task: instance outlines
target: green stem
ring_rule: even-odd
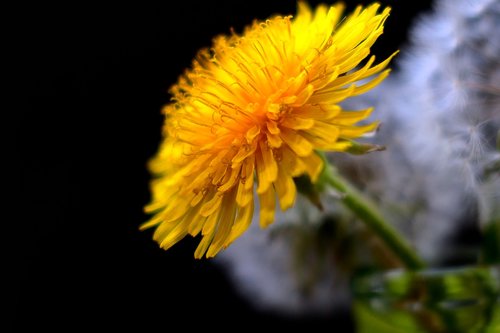
[[[492,219],[488,224],[487,222],[485,229],[484,229],[482,246],[481,263],[486,264],[495,264],[500,263],[500,217],[497,216],[496,219]]]
[[[343,194],[342,200],[344,204],[375,232],[385,244],[402,263],[409,269],[421,269],[425,267],[424,261],[419,257],[411,246],[407,243],[402,235],[389,224],[384,219],[377,209],[375,205],[366,198],[355,188],[344,180],[328,162],[325,158],[325,169],[322,176],[325,182],[330,185]]]

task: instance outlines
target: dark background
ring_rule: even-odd
[[[228,33],[231,26],[238,32],[254,19],[264,19],[276,13],[295,14],[296,1],[248,1],[167,1],[153,5],[140,2],[122,2],[113,6],[91,5],[85,2],[61,5],[41,3],[20,5],[6,14],[10,21],[7,37],[12,43],[13,61],[7,64],[16,74],[9,85],[15,88],[15,153],[14,158],[16,190],[12,196],[17,217],[7,223],[15,228],[8,254],[7,323],[14,332],[40,331],[59,332],[106,330],[114,331],[167,332],[180,325],[184,329],[212,328],[222,331],[253,327],[318,328],[329,324],[334,332],[350,332],[353,327],[348,313],[316,318],[290,318],[258,311],[238,295],[221,269],[208,260],[194,260],[192,254],[199,240],[186,238],[168,251],[161,250],[152,240],[150,231],[139,232],[138,226],[147,219],[142,210],[149,199],[147,161],[156,151],[163,119],[159,109],[169,101],[168,89],[191,61],[198,49],[209,45],[216,34]],[[380,1],[394,7],[383,34],[372,51],[381,59],[406,44],[408,28],[418,13],[429,8],[429,1]],[[346,1],[350,10],[357,4],[372,1]]]

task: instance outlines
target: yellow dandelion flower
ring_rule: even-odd
[[[252,220],[256,199],[260,209],[260,226],[265,227],[273,223],[276,205],[283,210],[293,207],[297,192],[293,177],[307,175],[314,183],[323,169],[323,161],[316,151],[344,151],[352,145],[352,140],[376,129],[377,123],[357,124],[370,115],[371,109],[353,111],[343,110],[339,103],[349,97],[361,94],[379,84],[389,73],[387,66],[392,56],[376,65],[374,55],[368,59],[370,48],[383,32],[383,25],[390,12],[388,7],[379,13],[380,5],[375,3],[365,8],[358,6],[349,16],[343,17],[343,4],[330,6],[320,5],[314,11],[303,2],[299,2],[297,16],[275,16],[263,22],[256,21],[240,35],[220,36],[214,39],[212,48],[200,50],[191,67],[171,89],[173,101],[163,109],[165,120],[162,143],[156,155],[150,162],[150,170],[155,176],[151,183],[152,200],[145,210],[153,217],[140,228],[155,227],[154,239],[166,250],[188,235],[197,236],[201,233],[201,240],[195,252],[195,258],[212,257],[231,243],[247,229]]]

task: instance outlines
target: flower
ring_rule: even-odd
[[[371,108],[355,111],[343,110],[339,103],[348,97],[358,95],[376,86],[389,74],[387,66],[393,55],[376,65],[374,55],[367,59],[372,45],[383,32],[383,25],[391,10],[387,7],[379,13],[380,5],[375,3],[365,8],[358,6],[348,17],[343,17],[344,6],[340,4],[330,6],[322,5],[313,10],[304,2],[299,2],[297,16],[275,16],[263,22],[256,21],[240,35],[220,36],[214,39],[212,48],[200,50],[192,65],[171,89],[172,102],[164,107],[163,141],[149,166],[154,177],[151,183],[152,200],[144,209],[153,217],[140,226],[142,230],[155,226],[154,239],[166,250],[188,235],[203,235],[195,253],[195,258],[212,257],[230,244],[248,228],[254,213],[256,198],[260,207],[259,226],[265,227],[273,223],[277,202],[282,211],[294,205],[297,191],[294,178],[305,174],[315,183],[323,168],[323,161],[317,151],[346,151],[356,143],[352,140],[377,129],[378,122],[357,124],[370,116]]]

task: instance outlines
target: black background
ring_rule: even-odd
[[[222,331],[253,327],[316,328],[331,325],[327,330],[349,332],[353,327],[348,313],[316,318],[290,318],[257,311],[238,295],[220,268],[208,260],[193,260],[197,239],[186,238],[168,251],[163,251],[153,242],[149,231],[140,232],[137,227],[147,219],[142,210],[149,199],[147,161],[156,151],[163,119],[159,109],[169,101],[168,89],[191,61],[198,49],[209,45],[216,34],[228,33],[231,26],[238,32],[254,19],[264,19],[274,14],[294,14],[296,1],[239,2],[233,1],[165,1],[152,5],[141,2],[124,2],[114,5],[91,5],[85,2],[60,5],[43,3],[21,5],[5,14],[11,19],[7,36],[12,45],[13,62],[8,64],[15,75],[10,85],[15,88],[15,138],[14,179],[17,185],[13,195],[17,217],[8,223],[14,227],[13,244],[10,248],[7,290],[7,323],[14,332],[40,331],[61,332],[108,330],[113,331],[168,332],[179,326],[184,329],[212,328]],[[429,1],[394,1],[380,1],[393,8],[383,35],[372,51],[381,59],[406,44],[408,28],[418,13],[429,8]],[[370,1],[346,1],[349,9]]]

